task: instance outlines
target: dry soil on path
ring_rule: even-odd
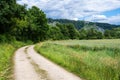
[[[80,78],[69,72],[55,64],[42,56],[36,52],[34,50],[34,46],[25,46],[27,47],[23,47],[17,50],[14,57],[14,76],[15,80],[81,80]]]

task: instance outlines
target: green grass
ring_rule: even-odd
[[[119,39],[113,40],[72,40],[60,41],[56,41],[52,42],[52,41],[45,42],[41,45],[42,44],[37,44],[35,48],[39,53],[61,66],[70,71],[83,78],[87,80],[120,80],[120,46],[120,41]]]
[[[12,69],[13,66],[13,62],[12,60],[14,53],[14,51],[20,47],[27,45],[26,44],[26,43],[15,41],[14,42],[8,43],[0,43],[0,80],[13,80],[12,77],[13,79],[12,74],[13,67]]]

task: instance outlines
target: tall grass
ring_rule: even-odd
[[[26,43],[15,41],[14,42],[8,43],[0,43],[0,80],[13,80],[12,77],[12,69],[13,63],[12,62],[12,58],[14,54],[14,51],[20,47],[26,45]]]
[[[118,45],[116,45],[116,44],[120,44],[120,40],[110,40],[112,41],[106,40],[100,40],[102,41],[96,40],[95,41],[93,40],[88,41],[86,40],[78,41],[78,39],[76,43],[76,40],[70,40],[68,41],[47,42],[44,42],[42,45],[42,47],[40,44],[36,45],[35,49],[41,54],[46,57],[65,68],[66,69],[85,79],[90,80],[120,80],[120,50]],[[116,43],[112,46],[108,46],[111,45],[111,42]],[[102,45],[95,44],[98,43]],[[62,43],[66,42],[65,43],[65,44]],[[82,44],[82,45],[80,44],[81,42]],[[92,43],[89,43],[90,42]]]
[[[51,42],[53,43],[63,45],[78,45],[90,47],[96,47],[94,46],[99,47],[103,47],[103,46],[107,47],[111,48],[109,47],[114,48],[119,48],[120,50],[120,39],[105,39],[101,40],[69,40],[57,41]],[[49,42],[50,44],[50,41]]]

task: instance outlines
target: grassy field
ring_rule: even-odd
[[[0,80],[13,80],[12,77],[12,67],[13,65],[12,58],[14,54],[14,51],[20,47],[26,45],[26,43],[25,43],[14,41],[15,42],[7,43],[0,43]]]
[[[35,49],[41,54],[59,65],[81,77],[84,79],[89,80],[120,80],[120,39],[114,39],[110,40],[75,40],[57,41],[53,41],[55,42],[50,41],[44,42],[35,46]]]

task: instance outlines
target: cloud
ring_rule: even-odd
[[[104,15],[93,15],[89,17],[88,17],[84,20],[88,21],[97,22],[107,23],[120,25],[120,14],[117,15],[109,17],[107,17]]]
[[[93,15],[91,16],[86,18],[85,20],[87,21],[100,22],[104,22],[105,21],[106,22],[107,21],[107,17],[104,15]]]
[[[107,18],[104,16],[100,14],[103,12],[113,10],[119,8],[120,8],[120,0],[103,0],[105,1],[97,0],[22,0],[17,2],[20,4],[28,4],[28,7],[34,6],[34,5],[38,7],[44,11],[46,13],[47,17],[54,18],[59,18],[74,19],[83,19],[87,17],[89,18],[94,16],[97,18],[95,19],[99,19],[99,20],[98,20],[96,21],[102,21],[104,20],[100,20],[100,19]],[[94,15],[99,15],[97,16]]]
[[[113,16],[108,18],[108,22],[112,24],[119,24],[120,26],[120,14],[119,14],[115,16]]]

